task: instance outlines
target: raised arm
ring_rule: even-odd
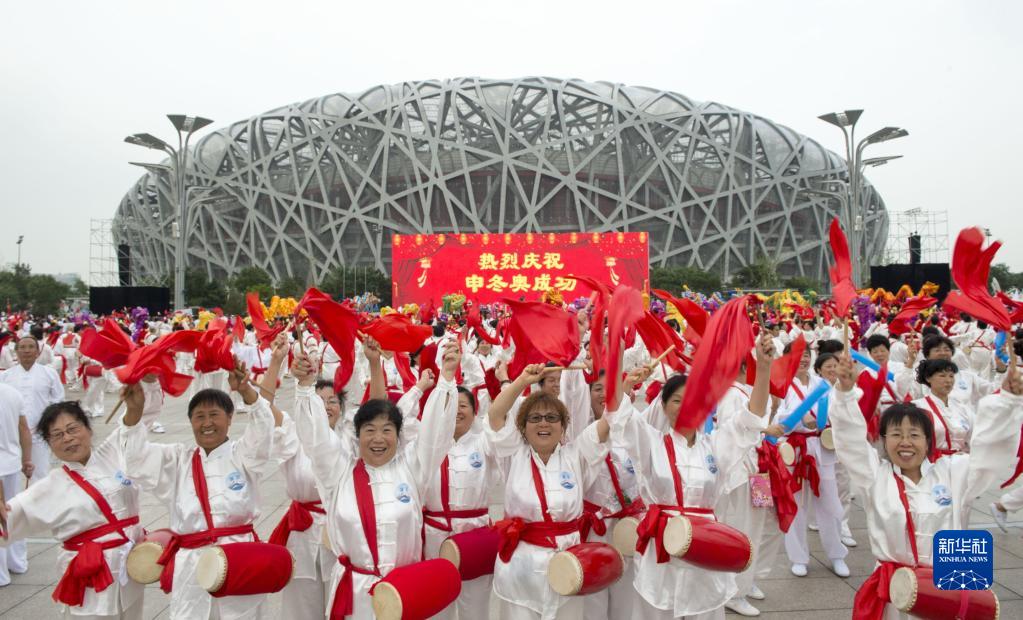
[[[1010,477],[1016,462],[1015,455],[1020,443],[1020,431],[1023,420],[1023,378],[1016,367],[1010,366],[999,393],[984,397],[979,404],[972,436],[966,497],[973,498],[987,490],[992,484],[1002,482]]]
[[[387,399],[387,392],[386,381],[381,360],[381,351],[378,343],[370,336],[364,336],[362,347],[362,352],[369,370],[369,395],[370,399]]]
[[[139,384],[129,384],[124,386],[121,395],[125,402],[126,412],[121,421],[123,427],[120,431],[120,448],[125,457],[125,469],[131,472],[131,479],[143,489],[151,492],[162,502],[168,501],[174,496],[176,476],[183,456],[190,451],[180,444],[149,443],[145,426],[139,424],[145,404],[145,397],[143,389]]]
[[[333,492],[346,468],[350,468],[353,457],[352,448],[343,446],[343,439],[330,428],[327,412],[321,398],[315,392],[316,371],[307,354],[300,354],[295,357],[291,372],[298,379],[293,417],[299,441],[312,463],[313,473],[324,500]]]
[[[420,489],[425,489],[434,473],[438,469],[454,442],[455,419],[458,405],[458,395],[454,378],[461,359],[459,348],[457,342],[451,341],[445,345],[441,366],[441,376],[424,406],[422,419],[419,429],[419,436],[410,449],[413,457],[410,463]]]
[[[829,405],[829,418],[833,431],[836,455],[849,472],[850,479],[854,487],[861,490],[864,498],[870,499],[870,489],[881,465],[879,455],[867,438],[867,428],[866,421],[859,408],[860,391],[856,387],[856,376],[855,365],[847,353],[840,358],[838,384],[832,395]]]
[[[505,426],[507,415],[512,408],[518,398],[528,386],[536,383],[542,378],[544,370],[544,364],[532,364],[527,366],[517,378],[505,386],[489,408],[488,415],[491,429],[498,432]]]

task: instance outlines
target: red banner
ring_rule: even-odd
[[[491,303],[505,297],[537,301],[548,289],[559,289],[566,302],[591,294],[589,287],[568,276],[585,275],[614,287],[623,284],[642,290],[647,288],[649,270],[647,234],[643,232],[619,232],[615,233],[569,233],[394,235],[392,239],[392,259],[393,305],[398,306],[408,303],[424,304],[432,300],[439,307],[443,295],[459,293],[483,303]]]

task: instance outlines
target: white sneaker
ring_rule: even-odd
[[[807,574],[807,565],[803,564],[793,564],[791,568],[792,574],[798,577],[805,577]]]
[[[814,522],[815,523],[809,523],[808,525],[808,529],[812,531],[819,531],[819,529],[818,525]]]
[[[747,595],[747,597],[756,600],[762,600],[766,599],[766,595],[757,585],[752,585],[750,591]]]
[[[998,508],[996,503],[990,503],[989,510],[993,517],[995,522],[1002,532],[1006,533],[1008,532],[1007,525],[1007,513],[999,509]]]
[[[165,427],[158,422],[154,422],[150,427],[150,431],[157,434],[162,434],[166,433]]]
[[[851,573],[847,565],[844,560],[834,560],[832,566],[832,571],[838,576],[844,578],[849,577]]]
[[[751,604],[743,597],[737,597],[726,602],[725,607],[730,610],[740,615],[750,617],[755,617],[760,615],[760,611]]]
[[[841,541],[845,546],[850,547],[856,547],[858,543],[855,539],[850,536],[843,535],[841,537]]]

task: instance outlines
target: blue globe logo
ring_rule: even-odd
[[[936,585],[939,590],[982,590],[990,588],[990,584],[987,578],[971,570],[955,570],[950,573],[941,577],[937,582]]]

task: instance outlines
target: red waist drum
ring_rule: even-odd
[[[158,560],[174,534],[170,529],[160,529],[146,533],[142,541],[132,547],[126,559],[126,567],[128,576],[135,582],[143,584],[150,584],[158,581],[163,570],[163,566],[158,564]]]
[[[612,585],[623,575],[624,563],[621,555],[616,548],[605,543],[590,542],[575,545],[554,555],[548,565],[548,582],[554,591],[564,596],[585,595],[600,591]]]
[[[375,617],[379,620],[424,620],[437,614],[457,599],[461,589],[461,577],[458,571],[450,561],[438,558],[423,561],[393,569],[371,588]]]
[[[749,538],[742,532],[728,525],[709,519],[693,516],[680,515],[669,518],[664,533],[664,547],[669,554],[682,560],[708,570],[730,572],[743,572],[751,565],[753,557],[753,549]]]
[[[485,575],[493,574],[495,563],[498,555],[500,544],[500,535],[490,526],[478,528],[448,537],[442,544],[440,548],[440,557],[451,562],[458,570],[463,581],[469,581]]]
[[[199,585],[215,597],[239,595],[267,594],[280,591],[287,585],[292,576],[294,561],[290,551],[284,546],[259,542],[239,542],[211,546],[200,555],[196,570],[196,579]]]
[[[952,618],[962,618],[962,620],[996,620],[999,616],[999,602],[996,595],[990,590],[940,590],[933,585],[933,567],[902,567],[895,570],[889,585],[889,594],[892,605],[901,611],[925,620],[942,620]],[[959,615],[965,601],[966,615]]]

